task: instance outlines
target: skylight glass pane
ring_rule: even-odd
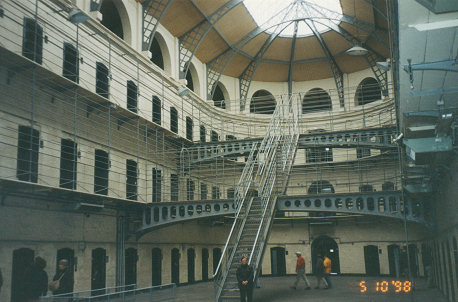
[[[325,32],[329,30],[329,23],[339,24],[342,14],[342,9],[339,0],[248,0],[244,0],[244,4],[252,16],[256,23],[269,33],[277,32],[282,29],[280,36],[287,37],[293,36],[294,32],[294,20],[306,19],[315,21],[315,25],[318,32]],[[298,29],[297,36],[309,36],[313,33],[309,26],[304,21],[298,22]]]

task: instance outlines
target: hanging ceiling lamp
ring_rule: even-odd
[[[346,51],[346,52],[348,55],[357,56],[361,56],[367,54],[368,50],[365,48],[359,45],[355,45]]]

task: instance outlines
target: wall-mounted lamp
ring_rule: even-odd
[[[89,16],[87,15],[83,12],[73,7],[69,13],[69,21],[74,24],[78,24],[86,22],[88,19],[89,21]]]
[[[368,50],[358,45],[355,45],[346,51],[346,52],[348,55],[357,56],[361,56],[367,54]]]
[[[183,97],[189,94],[190,92],[190,90],[186,87],[180,87],[177,91],[178,95],[181,97]]]

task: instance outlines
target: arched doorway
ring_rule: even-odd
[[[388,246],[388,252],[389,268],[389,272],[390,276],[398,278],[400,275],[400,249],[399,245],[394,244]]]
[[[71,278],[73,281],[74,269],[75,260],[74,257],[74,250],[69,248],[64,248],[57,250],[56,265],[56,272],[58,265],[59,261],[64,259],[68,261],[68,273],[70,273],[72,277]],[[73,287],[74,285],[72,282],[72,290],[73,292]]]
[[[179,272],[180,274],[179,265],[180,254],[178,249],[177,248],[173,248],[175,249],[172,249],[171,258],[171,275],[172,283],[178,284],[180,283]]]
[[[327,254],[330,259],[332,264],[331,268],[331,272],[338,274],[340,273],[340,269],[339,252],[337,243],[331,238],[327,236],[321,236],[317,238],[312,242],[311,250],[312,258],[312,269],[315,273],[315,266],[317,255],[320,254],[324,257]]]
[[[157,248],[153,248],[155,249],[152,249],[152,286],[162,285],[162,254],[161,249]]]
[[[34,259],[34,251],[30,249],[26,248],[22,248],[13,251],[12,275],[11,286],[11,302],[20,302],[24,301],[24,297],[22,295],[23,291],[22,287],[23,281],[24,276],[27,269],[33,263]]]
[[[285,248],[281,247],[274,247],[272,248],[271,249],[271,272],[272,276],[285,276],[286,274],[286,269]]]
[[[222,253],[220,248],[214,248],[213,251],[213,273],[214,275],[218,266],[219,260],[220,262],[221,255]]]
[[[195,281],[195,251],[193,248],[189,248],[187,251],[187,260],[188,278],[188,283],[194,283]]]
[[[106,250],[102,248],[98,248],[93,250],[92,251],[92,261],[91,284],[91,290],[93,290],[92,295],[93,296],[101,295],[105,293],[106,281]],[[103,289],[99,291],[93,291],[99,289]]]
[[[133,248],[127,248],[125,252],[125,285],[129,285],[136,284],[137,282],[137,262],[138,260],[137,249]]]
[[[366,275],[371,276],[379,276],[380,274],[380,267],[379,258],[378,247],[373,245],[367,245],[369,246],[364,246],[364,253],[365,263]]]
[[[204,281],[208,281],[208,265],[209,253],[207,248],[203,248],[202,251],[202,280]]]

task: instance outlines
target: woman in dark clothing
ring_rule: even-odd
[[[53,281],[60,280],[59,284],[59,288],[55,291],[54,290],[53,295],[67,294],[71,294],[69,295],[70,297],[73,290],[73,277],[68,267],[68,260],[63,259],[59,261],[57,271],[53,278]]]
[[[23,293],[26,302],[36,302],[40,296],[44,296],[47,292],[48,282],[48,276],[44,269],[46,266],[46,261],[40,257],[36,257],[34,261],[30,267],[26,270],[24,278],[24,289]]]
[[[252,302],[253,290],[253,285],[254,273],[252,268],[247,264],[248,260],[246,257],[242,257],[241,264],[236,272],[236,276],[238,281],[238,285],[240,292],[240,298],[241,302]]]

